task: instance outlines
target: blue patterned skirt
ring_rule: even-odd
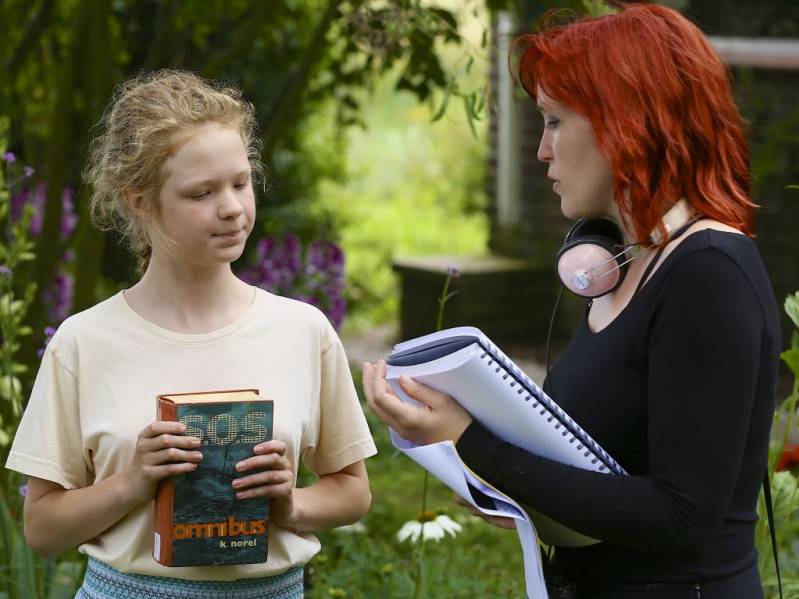
[[[123,573],[100,561],[89,557],[85,578],[74,599],[218,599],[223,596],[238,599],[300,599],[304,598],[303,581],[303,568],[296,567],[278,575],[259,578],[240,579],[233,581],[194,581],[172,578]]]

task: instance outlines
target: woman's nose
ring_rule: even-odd
[[[547,130],[542,134],[537,153],[537,159],[543,162],[548,162],[552,160],[551,144]]]

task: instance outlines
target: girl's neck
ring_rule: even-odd
[[[200,334],[219,329],[236,320],[251,306],[254,296],[254,289],[236,277],[227,263],[203,268],[198,268],[183,264],[178,264],[156,253],[152,257],[142,278],[125,293],[125,298],[131,307],[142,317],[164,328],[178,333]]]

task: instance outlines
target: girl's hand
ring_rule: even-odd
[[[140,502],[148,500],[154,496],[158,481],[167,477],[195,470],[202,459],[202,453],[198,450],[200,446],[200,438],[182,435],[187,428],[182,424],[174,421],[154,421],[139,433],[132,463],[121,473],[127,482],[131,496]]]
[[[291,527],[296,519],[293,499],[294,483],[293,471],[290,463],[285,456],[286,445],[283,441],[271,440],[259,444],[254,447],[254,456],[237,463],[235,467],[237,472],[244,473],[254,470],[265,470],[235,479],[232,483],[237,499],[243,499],[261,497],[271,499],[270,514],[270,521],[283,526]]]
[[[461,497],[456,494],[454,500],[456,504],[464,507],[473,515],[481,518],[488,523],[494,526],[505,529],[514,529],[516,528],[514,519],[509,517],[491,516],[484,514]]]
[[[399,380],[404,392],[421,404],[417,406],[404,402],[392,392],[385,378],[387,369],[386,363],[381,359],[375,364],[363,363],[363,386],[368,405],[378,418],[395,430],[401,437],[418,445],[424,445],[446,440],[457,441],[472,421],[472,417],[451,397],[415,381],[404,375]]]

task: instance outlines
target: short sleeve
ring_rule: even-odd
[[[377,452],[355,389],[344,349],[334,330],[325,319],[321,346],[318,424],[318,438],[303,454],[303,461],[317,476],[336,472],[349,465],[373,455]]]
[[[33,386],[32,392],[16,433],[6,464],[7,468],[28,475],[58,483],[68,490],[84,487],[90,484],[90,473],[83,446],[81,430],[77,381],[75,375],[65,367],[52,348],[54,338],[45,352]]]

